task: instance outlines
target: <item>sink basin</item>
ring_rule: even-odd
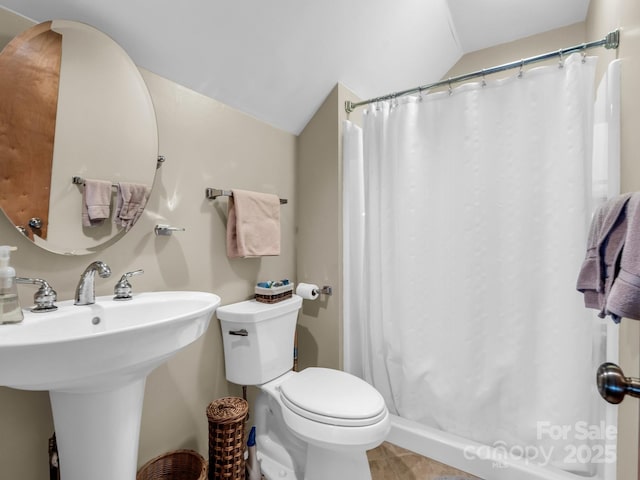
[[[0,326],[0,385],[29,390],[49,390],[59,451],[61,480],[135,480],[140,422],[146,376],[154,369],[178,351],[196,340],[206,331],[211,317],[220,302],[220,297],[209,292],[142,292],[129,301],[115,301],[110,297],[97,297],[95,305],[75,306],[72,300],[59,302],[57,311],[46,313],[25,312],[25,320],[20,324]]]
[[[108,388],[133,376],[146,375],[174,353],[197,339],[206,331],[212,313],[220,302],[220,298],[210,292],[142,292],[129,301],[115,301],[112,296],[96,298],[95,305],[75,306],[73,300],[58,302],[58,311],[46,313],[25,312],[23,323],[0,326],[0,385],[29,390],[93,391]]]

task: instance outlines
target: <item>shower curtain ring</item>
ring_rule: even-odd
[[[582,63],[586,63],[587,51],[587,47],[586,43],[583,43],[582,46]]]
[[[564,66],[564,60],[563,51],[561,48],[558,52],[559,58],[559,68],[563,68]]]
[[[448,92],[450,96],[453,94],[452,85],[452,81],[450,77],[448,79]]]
[[[484,87],[487,85],[486,80],[485,73],[485,69],[482,69],[482,81],[481,86]]]
[[[521,59],[519,72],[518,74],[518,78],[522,78],[523,76],[524,71],[523,71],[525,63],[524,59]]]

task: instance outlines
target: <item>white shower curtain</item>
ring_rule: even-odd
[[[369,381],[383,394],[390,409],[400,415],[489,445],[554,446],[554,463],[569,469],[584,470],[586,465],[566,465],[562,440],[578,445],[575,435],[558,441],[550,436],[544,425],[574,425],[581,420],[593,424],[594,374],[593,358],[603,327],[584,306],[581,297],[575,290],[576,276],[585,253],[586,234],[592,208],[592,147],[595,58],[566,57],[563,68],[552,66],[536,68],[503,80],[463,85],[451,91],[376,103],[363,113],[363,129],[346,122],[344,142],[344,188],[345,264],[346,368]]]

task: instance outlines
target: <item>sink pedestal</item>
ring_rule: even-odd
[[[61,480],[135,480],[136,474],[140,425],[146,376],[121,386],[104,391],[88,392],[66,392],[50,391],[50,395],[59,454],[60,464]]]

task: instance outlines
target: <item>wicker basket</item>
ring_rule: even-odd
[[[240,397],[225,397],[210,403],[207,409],[207,414],[209,425],[209,480],[219,480],[224,479],[245,480],[244,437],[244,429],[248,411],[248,403]]]
[[[199,454],[192,450],[175,450],[161,455],[147,462],[137,473],[136,480],[207,480],[207,467],[205,459]]]
[[[264,288],[255,286],[255,295],[254,297],[256,301],[263,303],[273,304],[291,298],[293,293],[293,284],[292,283],[278,287]]]

